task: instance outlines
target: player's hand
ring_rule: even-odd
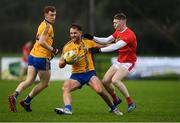
[[[54,48],[54,46],[52,52],[54,55],[57,55],[59,52],[58,48]]]
[[[94,37],[91,35],[87,33],[86,33],[82,35],[84,36],[82,37],[89,39],[89,40],[93,40]]]
[[[59,52],[60,51],[56,48],[53,48],[53,52],[52,50],[51,53],[50,60],[52,60],[56,54],[57,55]]]
[[[92,47],[94,48],[89,48],[90,53],[94,54],[95,53],[100,53],[101,52],[100,48],[96,48]]]

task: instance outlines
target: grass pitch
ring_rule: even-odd
[[[164,122],[180,121],[180,81],[162,81],[152,80],[130,81],[125,80],[125,84],[126,84],[132,97],[137,104],[137,108],[131,113],[127,113],[127,105],[125,100],[121,94],[117,91],[120,97],[122,97],[123,101],[118,107],[124,114],[123,116],[118,116],[108,113],[108,108],[101,98],[87,86],[84,86],[83,88],[72,93],[73,103],[72,101],[73,115],[69,116],[65,115],[58,115],[52,110],[56,107],[63,107],[63,102],[62,98],[61,91],[62,82],[59,81],[55,82],[51,82],[50,86],[41,93],[35,98],[32,101],[31,106],[34,112],[26,112],[20,107],[19,103],[20,99],[25,98],[32,87],[28,89],[19,95],[17,107],[18,111],[19,112],[15,113],[10,112],[8,104],[8,95],[12,93],[18,84],[18,83],[14,81],[0,80],[0,122],[4,121],[25,122],[23,121],[30,122],[36,121],[41,122],[45,121],[50,122],[111,122],[123,122],[127,121],[131,122],[132,121],[139,122],[143,121],[148,122]]]

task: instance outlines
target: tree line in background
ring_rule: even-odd
[[[105,37],[110,35],[113,33],[112,20],[115,13],[121,12],[126,13],[128,20],[128,26],[134,30],[137,36],[138,43],[137,54],[140,55],[156,55],[171,56],[180,55],[180,45],[179,41],[180,37],[179,33],[180,31],[180,0],[154,0],[150,1],[140,0],[94,0],[94,35],[99,36]],[[90,32],[90,23],[91,17],[89,13],[90,9],[89,6],[90,0],[30,0],[32,1],[24,0],[0,0],[0,9],[1,25],[0,32],[1,36],[0,43],[1,41],[0,50],[1,53],[20,53],[22,45],[27,41],[30,40],[36,41],[35,40],[37,28],[43,19],[43,9],[45,5],[54,5],[57,10],[57,16],[56,23],[54,24],[55,40],[54,38],[56,47],[62,48],[65,43],[69,40],[69,28],[70,24],[75,22],[80,24],[83,28],[84,32]]]

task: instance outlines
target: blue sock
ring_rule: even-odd
[[[113,105],[110,107],[111,109],[112,112],[113,110],[117,108],[115,107],[117,106]]]
[[[17,91],[15,91],[14,99],[15,98],[16,100],[19,95],[19,92]]]
[[[72,108],[71,105],[65,105],[65,108],[69,109],[71,112]]]
[[[32,99],[29,95],[28,95],[25,100],[26,105],[27,104],[31,104],[30,103]]]

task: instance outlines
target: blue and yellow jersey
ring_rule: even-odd
[[[78,57],[80,57],[79,60],[72,65],[72,73],[81,73],[90,71],[95,69],[94,66],[94,65],[91,53],[88,50],[89,48],[96,47],[96,43],[94,41],[85,39],[82,39],[80,43],[78,44],[74,43],[73,41],[69,41],[64,47],[63,52],[64,53],[68,51],[73,50],[78,54]]]
[[[48,50],[43,47],[39,44],[39,39],[42,34],[44,31],[46,27],[46,23],[44,19],[43,23],[42,21],[38,28],[36,39],[36,41],[30,53],[32,56],[42,58],[50,58],[51,54],[51,51]],[[47,34],[47,39],[46,41],[48,45],[52,46],[53,43],[54,33],[52,25],[50,23],[50,27]]]

